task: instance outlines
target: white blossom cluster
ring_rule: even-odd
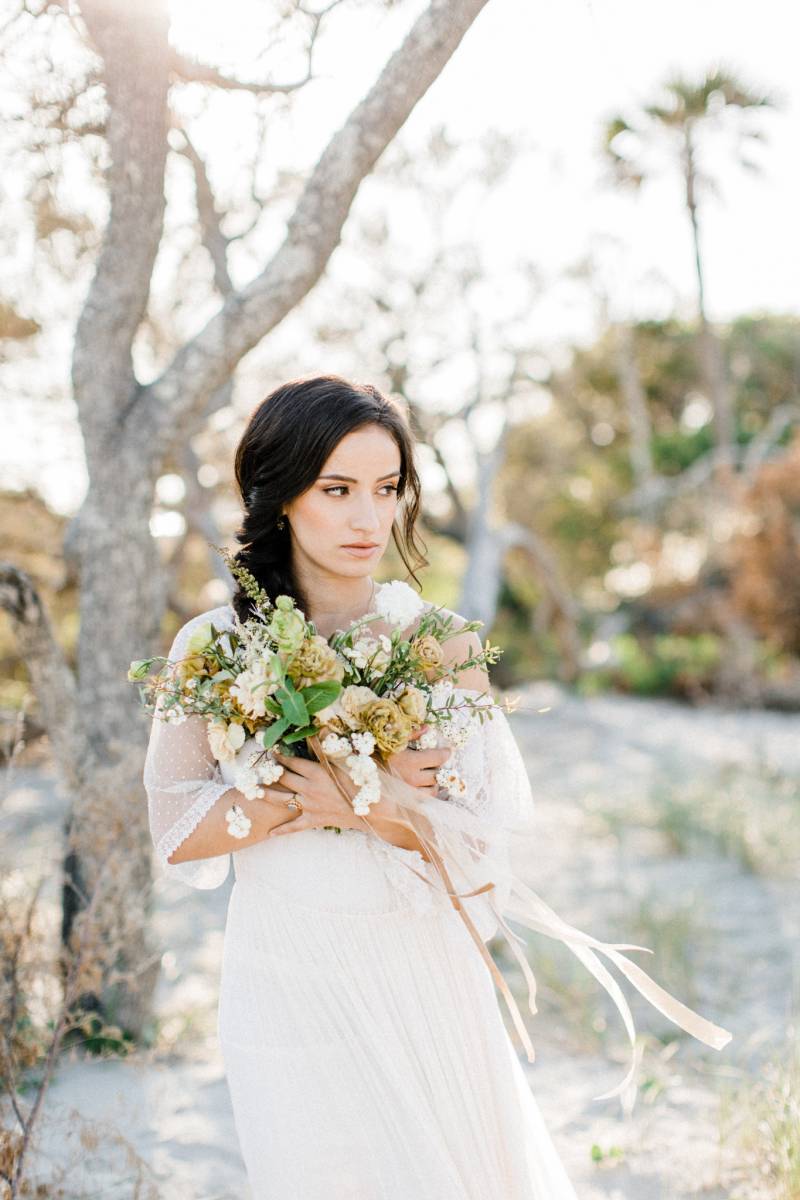
[[[343,737],[330,732],[321,742],[322,750],[333,758],[344,758],[349,776],[359,789],[353,798],[354,813],[367,816],[370,804],[377,802],[380,798],[379,766],[371,756],[375,747],[375,739],[370,731],[360,731]]]
[[[270,785],[280,778],[284,770],[283,765],[279,763],[269,754],[265,755],[261,752],[255,752],[248,760],[245,766],[239,769],[235,778],[235,786],[250,800],[262,797],[264,793],[264,785]]]
[[[180,703],[176,703],[163,709],[159,715],[162,720],[167,723],[177,725],[182,724],[187,718],[187,714]]]
[[[225,817],[229,834],[236,838],[243,838],[249,835],[252,824],[250,818],[246,816],[243,809],[239,805],[235,804],[225,812]]]
[[[367,671],[370,678],[379,678],[383,676],[391,661],[392,646],[390,638],[384,634],[380,634],[376,637],[369,635],[365,635],[357,639],[351,647],[343,647],[342,653],[351,660],[356,668]]]

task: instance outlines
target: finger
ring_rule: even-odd
[[[284,836],[290,832],[298,832],[298,827],[301,829],[308,828],[307,822],[304,822],[302,817],[296,817],[282,823],[271,830],[267,836],[270,838],[280,836]]]
[[[276,758],[284,767],[284,771],[291,770],[300,775],[309,776],[313,774],[313,769],[319,766],[319,763],[314,763],[309,760],[275,751],[274,753]]]
[[[419,766],[421,770],[435,770],[450,758],[453,752],[452,747],[445,747],[443,748],[437,748],[427,751],[423,751],[419,752]]]
[[[300,791],[307,785],[308,779],[304,776],[295,772],[291,769],[285,768],[280,780],[276,782],[275,787],[279,783],[281,788],[286,790],[287,792]]]

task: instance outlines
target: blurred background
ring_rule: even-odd
[[[30,1077],[4,1069],[8,1097],[41,1077],[62,996],[53,960],[82,907],[59,888],[65,830],[79,830],[97,794],[135,804],[146,732],[123,674],[130,659],[163,651],[186,618],[229,599],[231,580],[212,544],[231,545],[238,521],[232,455],[250,411],[282,380],[335,371],[403,399],[418,439],[428,559],[422,594],[486,624],[482,633],[505,648],[492,682],[523,700],[515,722],[540,807],[543,855],[529,866],[532,885],[580,928],[655,948],[645,968],[690,1005],[734,1031],[734,1043],[716,1056],[642,1008],[643,1088],[636,1112],[596,1114],[588,1098],[609,1084],[608,1055],[625,1056],[625,1040],[597,987],[554,946],[536,944],[543,1005],[531,1082],[582,1196],[800,1198],[800,1056],[797,1037],[800,894],[800,394],[798,9],[786,0],[643,4],[625,0],[451,2],[448,46],[405,42],[428,6],[403,0],[336,0],[317,7],[294,0],[148,0],[134,9],[109,0],[6,0],[1,11],[0,359],[2,590],[0,706],[6,774],[0,822],[7,921],[6,963],[25,959],[32,938],[22,914],[45,861],[31,972],[6,1015],[15,1031],[23,1013]],[[56,1195],[149,1195],[243,1195],[212,1023],[227,887],[204,895],[158,879],[131,932],[117,911],[103,926],[141,953],[155,936],[157,975],[134,1002],[94,983],[97,1022],[60,1046],[39,1150],[27,1160]],[[72,1111],[89,1123],[77,1158],[94,1163],[95,1184],[75,1172]],[[126,1115],[99,1145],[90,1132],[116,1102]],[[149,852],[140,809],[131,831],[140,872]],[[22,1121],[7,1113],[6,1150],[14,1161]],[[387,554],[379,578],[404,577],[401,560]],[[203,1118],[180,1106],[204,1086]],[[86,877],[92,842],[76,834]],[[129,1113],[144,1099],[150,1115],[136,1124]]]

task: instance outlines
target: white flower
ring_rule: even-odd
[[[438,741],[438,733],[435,727],[430,727],[416,739],[416,746],[421,749],[427,749],[436,748]]]
[[[391,662],[392,654],[392,645],[391,640],[386,634],[379,634],[376,646],[370,657],[369,666],[370,678],[379,678],[383,676]]]
[[[359,669],[365,669],[370,659],[379,650],[379,644],[372,636],[363,636],[355,641],[352,647],[344,647],[343,652],[353,663]]]
[[[264,789],[260,785],[259,777],[255,770],[248,767],[239,771],[236,776],[233,784],[244,794],[249,801],[264,796]]]
[[[257,764],[256,770],[259,780],[266,785],[272,784],[280,778],[284,771],[284,766],[269,754]]]
[[[381,798],[380,785],[379,781],[375,780],[364,784],[355,795],[353,799],[354,812],[358,815],[367,815],[371,804],[378,802]]]
[[[265,698],[277,689],[278,683],[270,664],[265,659],[260,659],[253,666],[239,674],[230,689],[230,693],[238,702],[243,712],[252,717],[263,717],[266,711]]]
[[[369,731],[354,732],[351,736],[352,746],[358,754],[367,755],[371,755],[375,748],[375,739],[373,734]]]
[[[181,705],[177,703],[164,711],[163,720],[171,724],[179,725],[187,719],[187,715]]]
[[[376,778],[378,768],[374,760],[367,755],[359,754],[351,754],[345,760],[349,775],[354,783],[361,785],[371,782]]]
[[[243,725],[233,722],[227,725],[224,721],[212,720],[208,726],[208,740],[213,755],[220,761],[232,761],[244,743],[246,735]]]
[[[402,581],[394,580],[382,585],[376,598],[376,611],[386,619],[388,623],[400,629],[407,628],[424,609],[424,603],[411,586]]]
[[[352,747],[350,742],[347,737],[339,736],[334,733],[330,733],[321,741],[321,747],[326,754],[333,758],[342,757],[351,753]]]
[[[448,792],[451,796],[458,797],[465,795],[466,791],[466,782],[454,771],[444,766],[437,771],[435,778],[438,784]]]
[[[228,830],[231,836],[238,838],[243,838],[249,835],[252,824],[251,820],[247,817],[242,808],[238,805],[234,804],[225,814]]]

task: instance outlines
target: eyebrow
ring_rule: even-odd
[[[318,477],[320,479],[337,479],[349,482],[357,483],[359,480],[340,474],[325,474]],[[376,482],[380,482],[381,480],[388,479],[401,474],[399,469],[376,479]]]

